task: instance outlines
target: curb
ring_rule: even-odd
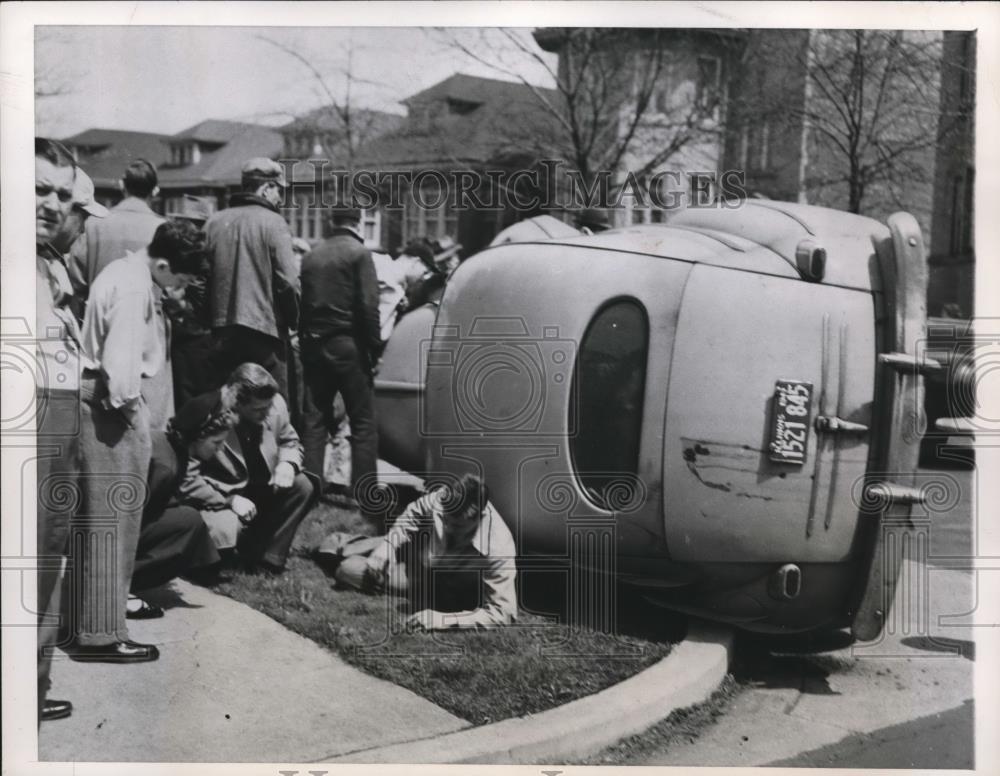
[[[411,742],[358,751],[331,759],[335,763],[453,763],[522,764],[559,761],[587,756],[628,736],[642,732],[674,711],[706,700],[722,681],[728,671],[733,640],[732,631],[715,625],[692,623],[686,638],[663,660],[638,674],[605,690],[547,711]]]

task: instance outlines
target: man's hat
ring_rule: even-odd
[[[278,163],[266,157],[257,157],[244,162],[241,173],[243,183],[256,181],[262,183],[272,181],[283,187],[288,186],[284,173],[284,168]]]
[[[73,205],[83,210],[92,216],[102,218],[108,215],[108,209],[96,201],[95,194],[95,189],[92,179],[81,169],[77,167],[75,173],[75,178],[72,196]]]
[[[418,258],[428,269],[434,269],[434,251],[429,242],[424,238],[419,238],[408,243],[402,250],[400,255],[406,255]]]
[[[444,261],[455,255],[464,247],[449,236],[445,236],[438,239],[436,243],[432,246],[434,250],[434,262],[440,262]]]
[[[213,209],[208,198],[195,196],[188,194],[184,194],[181,199],[179,210],[170,211],[165,215],[169,218],[182,218],[194,222],[199,226],[208,220],[213,213]]]
[[[331,208],[331,216],[335,219],[352,221],[356,221],[360,222],[362,215],[361,209],[354,207],[348,200],[334,204]]]

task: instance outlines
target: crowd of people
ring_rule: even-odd
[[[158,647],[130,639],[127,621],[165,616],[143,593],[179,576],[211,584],[225,567],[237,564],[247,573],[282,574],[297,530],[326,487],[324,462],[330,437],[350,440],[350,496],[376,477],[377,443],[373,373],[397,317],[441,296],[446,276],[457,264],[460,247],[452,241],[417,240],[395,258],[366,249],[360,230],[361,212],[347,205],[331,209],[331,235],[317,247],[293,238],[280,210],[286,185],[282,167],[270,159],[252,159],[243,164],[241,189],[219,213],[195,198],[182,211],[161,217],[151,207],[158,193],[156,166],[140,158],[122,171],[122,201],[109,210],[96,201],[93,183],[59,142],[36,137],[36,296],[39,357],[56,380],[38,386],[38,554],[48,560],[39,570],[39,720],[59,719],[72,713],[72,703],[47,698],[50,656],[57,642],[77,661],[131,663],[158,659]],[[516,614],[514,547],[509,530],[489,502],[485,483],[469,474],[422,496],[391,524],[364,497],[355,500],[375,536],[332,535],[321,549],[344,587],[410,596],[413,628],[487,627],[510,622]],[[419,583],[431,569],[449,572],[448,584],[430,588]],[[423,530],[429,541],[412,541]]]

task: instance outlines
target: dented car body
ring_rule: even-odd
[[[560,570],[604,580],[580,606],[603,612],[618,587],[666,606],[753,629],[797,631],[851,625],[858,638],[873,639],[882,628],[891,601],[910,508],[922,495],[914,485],[925,366],[915,354],[926,323],[926,265],[919,227],[911,216],[897,213],[886,224],[824,208],[754,200],[736,209],[693,209],[678,214],[665,225],[638,226],[604,233],[498,245],[469,258],[452,274],[439,307],[422,308],[402,320],[389,343],[376,382],[383,458],[416,473],[479,471],[518,542],[522,586]]]

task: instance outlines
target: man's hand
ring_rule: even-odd
[[[391,548],[387,541],[380,544],[368,555],[365,572],[365,576],[370,582],[372,586],[376,591],[380,591],[384,588],[386,581],[386,570],[389,563]]]
[[[414,614],[407,618],[406,625],[410,630],[422,631],[441,630],[449,627],[445,620],[445,614],[435,610],[425,609]]]
[[[295,467],[287,461],[281,461],[275,468],[273,477],[270,484],[275,488],[279,490],[284,490],[293,486],[296,474]]]
[[[237,495],[232,498],[230,507],[244,525],[246,525],[256,517],[257,509],[253,501],[243,496]]]

